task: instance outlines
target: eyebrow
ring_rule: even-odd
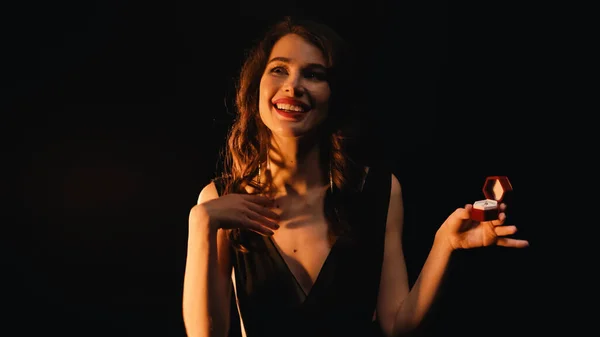
[[[274,57],[273,59],[269,60],[267,64],[269,64],[276,61],[287,63],[291,63],[291,59],[284,57]],[[327,70],[327,69],[324,65],[317,63],[309,63],[307,66],[307,68],[318,68],[323,70]]]

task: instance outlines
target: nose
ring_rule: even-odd
[[[303,96],[305,92],[305,88],[302,84],[302,80],[300,76],[296,75],[289,75],[283,86],[283,90],[287,93],[294,97],[299,97]]]

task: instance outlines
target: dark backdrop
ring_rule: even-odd
[[[184,336],[180,305],[185,258],[188,213],[202,188],[214,174],[217,157],[229,123],[234,81],[245,51],[279,13],[317,13],[361,49],[356,76],[363,88],[361,100],[370,104],[363,127],[365,146],[356,150],[368,159],[391,166],[403,183],[406,207],[406,253],[412,283],[425,259],[436,229],[455,208],[483,198],[481,187],[487,175],[508,175],[516,189],[509,220],[520,227],[519,236],[530,240],[535,247],[533,228],[522,201],[534,192],[530,179],[532,155],[518,159],[515,151],[526,147],[523,136],[527,126],[516,102],[523,98],[527,74],[519,72],[527,58],[521,41],[490,8],[474,8],[475,15],[449,15],[446,3],[393,4],[379,0],[335,7],[324,2],[306,3],[239,3],[231,1],[212,3],[182,1],[171,3],[88,1],[16,5],[11,11],[8,51],[10,126],[16,161],[16,225],[8,229],[7,275],[8,323],[13,323],[22,336],[42,332],[65,336]],[[496,248],[457,253],[438,305],[425,325],[431,335],[525,333],[533,331],[532,248],[518,251]],[[452,30],[450,22],[469,26],[462,34]]]

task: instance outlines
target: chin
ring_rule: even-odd
[[[281,128],[273,132],[276,135],[280,137],[293,138],[301,137],[302,136],[306,134],[307,132],[302,130],[298,130],[286,128]]]

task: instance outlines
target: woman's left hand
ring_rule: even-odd
[[[517,229],[515,225],[505,225],[506,216],[505,212],[506,208],[506,204],[502,203],[499,207],[499,212],[497,220],[479,222],[475,220],[471,219],[472,204],[468,204],[463,208],[459,208],[452,213],[441,226],[437,234],[445,236],[453,249],[465,249],[495,245],[514,248],[523,248],[529,245],[528,241],[506,237],[516,233]]]

